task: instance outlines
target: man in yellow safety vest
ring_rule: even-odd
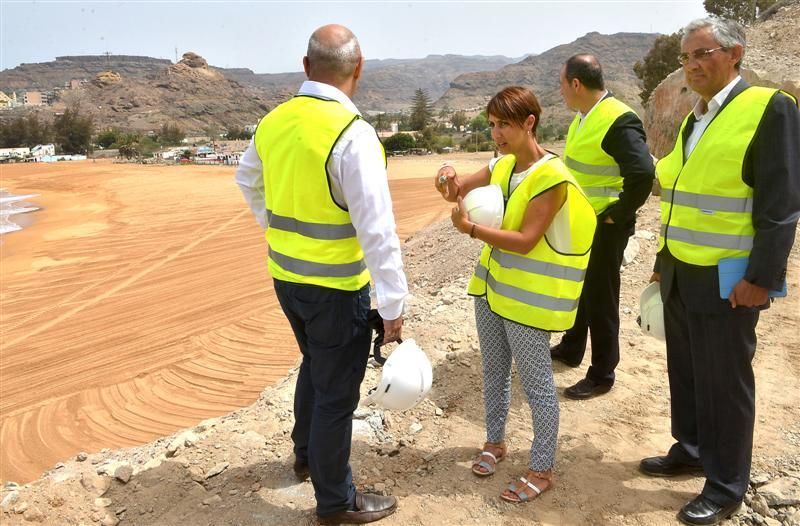
[[[620,360],[619,339],[619,324],[620,267],[629,237],[634,233],[637,209],[644,203],[651,192],[654,170],[641,121],[633,110],[606,90],[601,66],[595,55],[579,54],[568,59],[560,71],[561,95],[568,107],[578,111],[569,129],[564,156],[564,162],[589,199],[597,216],[597,225],[575,324],[565,334],[560,343],[551,349],[551,358],[574,368],[581,364],[586,349],[588,333],[591,339],[591,364],[584,378],[564,391],[565,396],[574,399],[586,399],[609,392],[615,381],[615,369]]]
[[[251,144],[240,161],[236,180],[261,226],[267,228],[268,264],[277,298],[294,332],[302,357],[294,399],[295,425],[292,434],[295,456],[294,472],[301,480],[310,474],[315,493],[320,524],[369,523],[390,515],[396,508],[396,498],[358,492],[354,487],[349,463],[353,412],[359,400],[359,387],[365,373],[371,338],[367,317],[370,306],[370,278],[374,283],[378,311],[384,320],[384,343],[401,338],[403,304],[407,289],[388,187],[384,150],[373,128],[362,119],[352,100],[364,65],[358,41],[351,31],[339,24],[320,27],[312,34],[303,63],[307,78],[296,96],[274,109],[260,121]]]
[[[639,470],[648,475],[705,474],[703,491],[679,510],[678,519],[692,525],[716,524],[733,514],[742,501],[749,484],[755,412],[755,386],[752,362],[756,349],[756,328],[760,310],[769,307],[769,290],[782,288],[800,209],[800,115],[795,99],[777,90],[749,86],[738,72],[744,55],[745,31],[738,23],[716,18],[693,20],[684,30],[680,56],[687,84],[701,97],[680,127],[674,150],[658,162],[656,170],[661,187],[661,238],[653,280],[660,280],[664,311],[671,404],[671,429],[675,442],[666,455],[642,459]],[[722,270],[741,262],[740,273],[731,281]]]

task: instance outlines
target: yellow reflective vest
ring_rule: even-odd
[[[337,101],[299,95],[280,105],[262,119],[257,128],[254,138],[255,147],[262,162],[268,225],[266,236],[269,246],[268,269],[275,279],[342,290],[358,290],[368,283],[370,279],[349,213],[333,200],[326,166],[329,156],[339,137],[359,116]]]
[[[510,181],[516,161],[514,155],[506,155],[499,159],[492,169],[490,183],[499,185],[502,189],[506,203],[501,229],[519,231],[529,202],[542,193],[561,183],[568,183],[567,200],[554,221],[567,226],[566,231],[556,236],[552,225],[530,253],[522,254],[504,250],[485,244],[477,266],[468,287],[468,294],[475,296],[485,296],[493,313],[521,324],[549,331],[561,331],[570,328],[574,323],[596,225],[596,217],[592,206],[560,159],[553,157],[535,168],[513,191],[509,192]]]
[[[748,257],[752,248],[755,231],[752,221],[753,189],[742,181],[742,173],[745,156],[768,105],[777,90],[759,87],[749,87],[735,97],[712,120],[686,160],[683,145],[683,135],[689,116],[683,120],[674,150],[656,164],[656,174],[662,189],[660,206],[662,223],[659,244],[659,251],[666,245],[677,260],[700,266],[714,266],[723,258]]]
[[[602,149],[601,144],[613,123],[622,115],[628,113],[635,113],[632,109],[614,97],[607,97],[596,104],[582,124],[577,114],[573,120],[568,131],[564,157],[564,162],[589,199],[596,213],[600,214],[618,200],[623,187],[623,181],[618,163]]]

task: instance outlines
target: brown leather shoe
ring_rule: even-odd
[[[363,524],[377,521],[390,515],[396,511],[397,503],[397,499],[393,496],[384,496],[372,494],[364,494],[357,491],[355,499],[355,504],[356,510],[347,510],[324,516],[317,515],[319,524],[323,525],[340,524]]]

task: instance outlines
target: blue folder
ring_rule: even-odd
[[[741,258],[727,258],[719,260],[718,265],[720,295],[721,299],[728,299],[734,287],[744,276],[747,269],[749,258],[743,257]],[[785,279],[781,290],[769,290],[769,297],[783,297],[787,296],[787,283]]]

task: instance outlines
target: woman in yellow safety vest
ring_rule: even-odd
[[[502,155],[474,174],[460,178],[452,166],[443,166],[435,177],[436,188],[446,200],[457,203],[450,218],[458,230],[485,243],[467,292],[475,298],[475,313],[483,366],[487,440],[471,469],[476,476],[492,476],[497,463],[506,458],[505,427],[511,396],[511,367],[512,358],[531,407],[535,437],[530,452],[527,473],[509,485],[501,495],[504,500],[520,503],[533,499],[551,487],[558,431],[559,411],[549,350],[550,331],[563,331],[573,326],[596,223],[594,209],[561,160],[537,143],[536,134],[541,108],[534,94],[526,88],[516,86],[503,89],[491,99],[486,109],[493,139]],[[491,184],[498,185],[505,200],[501,227],[495,228],[471,221],[463,199],[471,190]]]

